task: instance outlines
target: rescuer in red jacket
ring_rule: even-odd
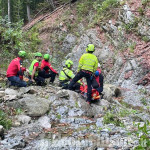
[[[44,57],[44,58],[41,63],[41,71],[39,72],[39,76],[43,77],[44,78],[51,78],[50,81],[50,83],[53,83],[57,74],[58,74],[56,70],[54,70],[49,62],[50,55],[49,54],[45,54]]]
[[[26,56],[26,52],[24,51],[19,51],[18,56],[20,56],[12,60],[8,67],[7,72],[7,77],[9,82],[10,80],[10,84],[9,86],[25,87],[27,86],[27,83],[24,81],[23,80],[24,71],[26,71],[26,67],[25,69],[22,65],[23,61],[24,60]]]

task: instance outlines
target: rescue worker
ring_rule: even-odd
[[[50,55],[49,54],[45,54],[44,57],[44,58],[41,63],[41,71],[39,72],[39,76],[43,77],[44,78],[50,78],[51,76],[50,83],[53,83],[55,79],[56,75],[58,75],[57,71],[53,69],[50,63],[49,62]]]
[[[78,68],[77,72],[78,72],[77,74],[70,83],[69,85],[69,89],[71,90],[73,89],[73,85],[79,80],[83,77],[85,77],[87,82],[88,89],[87,90],[87,103],[90,104],[92,99],[91,96],[92,90],[92,86],[91,88],[93,74],[97,69],[98,65],[98,61],[97,57],[92,53],[95,51],[95,48],[93,44],[89,44],[86,49],[87,53],[83,54],[80,59],[79,62]]]
[[[38,73],[40,70],[39,62],[42,60],[42,54],[40,52],[36,52],[38,53],[35,53],[35,58],[32,62],[29,68],[29,78],[31,78],[31,82],[36,82],[37,85],[41,85],[40,86],[45,84],[45,79],[39,76]]]
[[[64,89],[68,89],[68,86],[70,82],[75,76],[72,70],[73,64],[73,62],[72,61],[68,59],[65,63],[65,66],[67,67],[63,68],[64,69],[60,72],[59,77],[60,86]],[[80,88],[80,86],[81,82],[79,80],[77,83],[73,85],[72,90],[77,91],[75,92],[79,92]]]
[[[99,86],[96,90],[98,91],[100,95],[102,95],[103,87],[103,80],[104,78],[101,72],[100,65],[98,62],[98,67],[96,72],[95,73],[95,78],[97,82],[99,85]]]
[[[12,60],[8,67],[7,72],[7,77],[9,82],[9,86],[25,87],[27,86],[27,84],[24,80],[23,82],[23,74],[25,70],[26,72],[26,68],[22,67],[23,60],[24,60],[26,56],[26,52],[24,51],[19,51],[18,56],[18,57]]]

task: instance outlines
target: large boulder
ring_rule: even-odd
[[[49,110],[50,102],[49,100],[42,98],[31,95],[25,95],[27,96],[23,98],[18,100],[18,101],[9,102],[8,105],[9,106],[16,108],[23,108],[21,109],[25,110],[25,114],[26,114],[30,116],[41,116],[43,115]]]
[[[103,91],[104,95],[104,99],[105,99],[110,102],[112,102],[113,97],[117,97],[121,96],[121,91],[117,86],[109,84],[104,84],[104,90]]]

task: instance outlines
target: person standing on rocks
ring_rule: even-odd
[[[25,70],[26,72],[26,68],[25,68],[21,65],[23,64],[23,60],[24,60],[26,56],[26,52],[24,51],[19,51],[18,56],[18,57],[12,60],[8,67],[7,72],[7,77],[9,82],[9,86],[25,87],[27,86],[27,84],[24,80],[23,82],[23,75]]]
[[[79,80],[84,77],[86,78],[88,88],[87,91],[87,103],[90,104],[91,102],[92,96],[91,98],[92,90],[92,86],[91,88],[93,74],[97,69],[98,65],[98,61],[97,57],[92,53],[95,51],[95,46],[93,44],[89,44],[86,49],[87,53],[83,54],[80,59],[79,62],[78,68],[77,72],[78,72],[71,82],[70,81],[69,88],[71,90],[73,90],[73,87],[75,83]]]
[[[58,75],[57,71],[53,69],[50,63],[49,62],[50,55],[49,54],[45,54],[44,57],[44,58],[41,63],[41,71],[39,72],[39,76],[43,77],[44,78],[50,78],[51,76],[50,83],[53,83],[55,79],[56,75]]]
[[[40,69],[39,63],[42,59],[42,54],[40,52],[36,52],[38,53],[35,53],[35,58],[32,62],[29,68],[29,77],[31,80],[31,82],[36,82],[36,84],[40,86],[44,84],[45,83],[45,79],[40,76],[39,75],[38,73]]]
[[[73,62],[72,61],[68,59],[65,63],[66,67],[64,68],[63,69],[60,73],[59,75],[59,79],[60,85],[63,89],[68,89],[68,86],[70,82],[75,76],[72,70],[73,64]],[[79,92],[80,91],[80,87],[81,83],[79,80],[78,83],[74,84],[72,88],[73,91],[75,91]]]

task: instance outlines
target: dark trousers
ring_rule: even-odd
[[[99,93],[100,95],[103,90],[103,87],[99,87],[96,89]]]
[[[34,81],[35,79],[36,84],[40,86],[45,85],[45,79],[39,76],[39,75],[35,77],[34,76]]]
[[[75,83],[72,88],[73,91],[80,92],[80,84],[79,83]],[[61,85],[62,89],[69,89],[68,85],[69,86],[70,85],[66,82],[62,82],[64,81],[60,82],[60,87]]]
[[[11,83],[12,86],[22,87],[26,87],[27,85],[27,83],[19,78],[19,76],[11,76],[13,77],[8,77],[8,79]]]
[[[40,71],[38,75],[41,77],[45,79],[46,78],[50,78],[51,76],[50,82],[53,83],[55,79],[56,75],[57,74],[51,71],[47,72],[45,70],[41,70],[43,71]]]
[[[84,77],[86,78],[88,88],[87,91],[87,101],[89,101],[90,102],[92,98],[91,96],[92,92],[91,81],[91,74],[90,74],[86,72],[80,71],[73,79],[70,83],[68,87],[69,87],[70,90],[73,90],[73,85],[79,80]]]

